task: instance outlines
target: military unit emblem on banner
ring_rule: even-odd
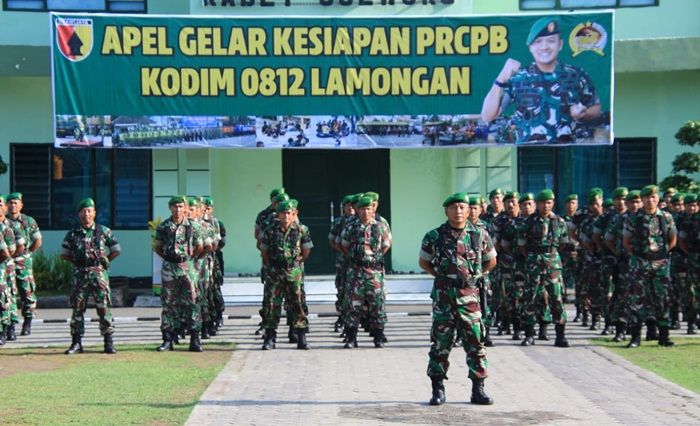
[[[574,57],[585,51],[592,51],[602,56],[605,55],[604,49],[607,43],[608,35],[604,27],[597,23],[593,22],[586,22],[578,24],[571,32],[569,38],[569,44]]]
[[[93,23],[92,19],[59,19],[56,20],[56,41],[58,49],[65,58],[73,62],[78,62],[88,57],[91,52],[93,45]]]

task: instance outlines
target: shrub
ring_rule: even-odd
[[[39,251],[33,255],[33,272],[37,286],[37,290],[45,291],[69,290],[72,278],[72,265],[68,262],[62,259],[57,254],[47,255],[42,251]]]

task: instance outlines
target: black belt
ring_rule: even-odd
[[[362,266],[360,267],[375,268],[382,268],[384,267],[384,263],[383,261],[373,260],[362,259],[358,260],[354,260],[353,262],[357,265]]]
[[[182,263],[186,262],[189,258],[188,256],[183,256],[167,255],[162,258],[166,261],[174,263]]]
[[[643,253],[636,253],[635,256],[642,259],[649,261],[661,260],[668,259],[669,255],[668,252],[664,251],[657,251],[659,252]]]
[[[478,287],[478,278],[457,278],[453,276],[441,275],[435,278],[440,281],[449,283],[449,285],[457,288],[474,287]]]

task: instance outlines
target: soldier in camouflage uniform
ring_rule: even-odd
[[[559,62],[558,55],[564,43],[560,35],[560,24],[557,18],[545,17],[535,22],[527,38],[527,44],[534,59],[532,64],[522,69],[519,61],[509,58],[494,82],[484,101],[481,114],[484,121],[490,122],[502,113],[501,99],[505,93],[513,101],[515,110],[512,120],[517,128],[517,144],[536,143],[570,143],[575,141],[576,127],[578,123],[595,119],[600,116],[601,106],[592,81],[584,71],[576,67]]]
[[[161,301],[162,305],[161,326],[163,337],[163,342],[156,350],[161,351],[173,350],[173,343],[176,331],[182,328],[191,335],[189,351],[202,352],[199,334],[201,329],[201,317],[200,306],[198,302],[198,290],[197,277],[193,260],[199,257],[203,250],[203,240],[201,228],[194,222],[187,218],[188,212],[187,197],[181,195],[172,197],[169,201],[171,216],[160,224],[156,230],[154,252],[164,259],[161,271],[162,279]]]
[[[94,200],[87,198],[78,203],[77,208],[80,224],[68,232],[62,241],[60,257],[73,264],[73,280],[71,285],[70,300],[72,308],[72,314],[70,323],[72,342],[66,354],[83,353],[82,340],[85,330],[84,315],[90,295],[94,297],[100,324],[100,332],[104,339],[104,353],[111,354],[116,353],[112,337],[114,329],[111,308],[110,285],[108,271],[110,263],[120,254],[121,248],[110,229],[95,222],[96,213]]]
[[[497,254],[490,237],[468,220],[469,210],[478,208],[465,193],[455,193],[447,198],[443,204],[447,222],[425,234],[422,241],[419,259],[420,267],[435,278],[431,295],[433,302],[433,322],[431,332],[431,346],[427,371],[432,383],[432,397],[429,405],[441,405],[446,401],[444,383],[449,367],[449,355],[453,345],[455,330],[461,338],[463,347],[467,355],[468,376],[472,383],[471,402],[475,404],[493,404],[493,400],[484,392],[484,381],[487,376],[488,363],[483,342],[484,331],[478,282],[484,272],[495,268]]]
[[[615,256],[615,267],[616,278],[615,285],[615,302],[612,307],[610,312],[611,320],[615,327],[615,336],[612,340],[617,343],[625,340],[625,331],[627,327],[627,322],[630,312],[629,299],[629,256],[622,244],[622,238],[623,224],[627,217],[634,214],[641,208],[642,204],[639,190],[634,190],[629,192],[625,198],[626,207],[626,211],[619,215],[614,216],[608,225],[605,232],[605,242],[609,251]]]
[[[640,346],[641,324],[649,316],[654,316],[659,329],[658,344],[662,346],[671,346],[675,344],[669,339],[670,315],[669,291],[670,287],[670,251],[675,247],[677,235],[673,218],[669,213],[658,209],[659,197],[657,185],[648,185],[641,190],[643,208],[633,215],[627,217],[623,226],[623,245],[630,256],[630,300],[631,314],[628,322],[632,337],[628,347]]]
[[[563,298],[566,303],[568,296],[568,291],[573,289],[576,313],[572,322],[576,322],[580,321],[581,313],[581,307],[580,292],[578,276],[578,242],[569,239],[569,242],[559,247],[559,250],[562,261]],[[571,194],[566,197],[564,214],[561,216],[564,220],[567,226],[567,231],[570,227],[573,219],[578,209],[578,194]]]
[[[32,267],[32,254],[41,247],[42,237],[36,221],[31,217],[22,213],[23,197],[21,193],[15,192],[8,195],[7,200],[8,211],[7,215],[14,233],[22,237],[26,243],[24,252],[14,258],[16,275],[15,276],[18,295],[22,303],[22,315],[24,319],[21,335],[31,335],[31,324],[36,310],[36,298],[35,294],[36,286],[34,279]],[[11,331],[14,335],[14,323],[19,322],[13,313]]]
[[[626,187],[617,187],[612,194],[612,208],[605,209],[604,213],[597,217],[593,225],[593,240],[601,256],[599,275],[604,293],[603,307],[604,325],[601,335],[607,335],[611,332],[612,318],[612,312],[614,305],[621,297],[617,289],[618,288],[617,257],[614,252],[610,250],[604,239],[604,235],[611,222],[626,211],[625,197],[628,195],[629,191]]]
[[[700,307],[700,214],[698,206],[698,196],[694,194],[690,194],[685,196],[684,202],[687,216],[680,228],[679,242],[680,248],[685,254],[688,260],[688,276],[685,282],[681,299],[687,323],[687,334],[691,335],[696,333],[696,322],[698,319],[698,311]]]
[[[352,274],[348,276],[346,299],[348,310],[345,320],[347,340],[345,348],[357,347],[357,335],[362,315],[367,319],[367,325],[374,340],[375,348],[384,348],[384,326],[386,322],[385,302],[384,263],[385,256],[391,246],[392,239],[389,227],[385,220],[377,220],[375,201],[375,197],[364,194],[355,205],[357,219],[350,222],[341,233],[342,249],[352,270]]]
[[[515,239],[515,228],[514,224],[520,213],[518,201],[520,194],[516,192],[506,192],[504,199],[505,209],[492,223],[492,239],[498,254],[498,261],[496,269],[498,269],[498,280],[494,285],[494,296],[498,295],[499,304],[497,308],[500,325],[498,335],[511,334],[511,324],[515,329],[516,334],[520,329],[520,321],[517,312],[517,303],[514,298],[518,292],[515,288],[514,278],[515,260],[512,243]],[[519,293],[522,294],[522,286]]]
[[[680,248],[676,247],[671,253],[671,286],[670,293],[671,315],[671,328],[675,330],[681,328],[680,318],[683,290],[686,286],[686,281],[688,278],[688,268],[689,270],[688,258]],[[678,231],[682,229],[687,216],[684,206],[684,200],[685,194],[679,192],[672,196],[669,211],[672,215]]]
[[[565,337],[566,312],[563,305],[562,294],[562,280],[561,276],[562,262],[558,251],[560,246],[568,242],[566,224],[562,218],[553,213],[554,195],[550,189],[546,189],[537,194],[537,211],[525,219],[517,234],[518,248],[526,259],[526,282],[524,296],[524,315],[521,319],[526,331],[526,336],[521,345],[525,346],[534,345],[534,325],[538,320],[545,331],[541,334],[546,334],[546,325],[554,321],[556,334],[555,346],[566,348],[569,344]]]
[[[499,324],[502,322],[502,318],[497,315],[503,310],[499,309],[502,302],[501,292],[492,290],[501,287],[500,269],[498,264],[494,269],[484,276],[485,284],[487,284],[489,297],[488,304],[486,308],[487,312],[484,321],[486,328],[486,346],[492,346],[493,342],[490,338],[490,327],[495,325],[498,326],[498,331],[502,333],[502,328]],[[483,211],[480,216],[481,221],[486,227],[487,231],[492,237],[494,233],[494,223],[498,216],[504,212],[504,192],[501,188],[496,188],[489,193],[489,200],[490,204]]]
[[[303,281],[303,264],[309,255],[313,244],[307,227],[298,221],[298,201],[291,199],[280,203],[275,208],[278,220],[273,222],[263,230],[259,241],[259,245],[264,261],[269,267],[268,276],[270,291],[264,315],[265,340],[262,349],[267,350],[275,348],[276,340],[276,330],[279,324],[283,298],[286,298],[290,308],[298,349],[310,349],[305,336],[308,325],[308,319],[304,307],[304,295],[302,291]]]
[[[0,215],[3,219],[0,223],[0,225],[4,230],[2,234],[8,249],[9,257],[0,263],[0,268],[4,267],[6,279],[4,283],[0,283],[2,290],[0,293],[0,303],[3,307],[0,311],[0,341],[8,340],[15,341],[16,337],[12,321],[13,315],[16,315],[16,298],[17,290],[15,280],[15,268],[14,257],[21,255],[24,251],[25,241],[21,234],[15,234],[12,228],[12,224],[5,214],[7,208],[5,197],[0,194]]]
[[[219,240],[212,255],[212,294],[209,308],[212,314],[212,321],[209,328],[209,334],[213,336],[217,335],[219,330],[223,324],[223,313],[225,309],[225,304],[222,291],[224,273],[223,258],[222,250],[226,243],[226,230],[223,222],[213,215],[215,209],[213,197],[204,197],[205,213],[204,217],[207,222],[211,222],[218,231]]]
[[[338,318],[334,325],[334,332],[337,332],[343,326],[343,300],[345,292],[345,272],[347,268],[347,263],[341,245],[335,242],[340,238],[344,223],[351,217],[355,215],[353,204],[353,195],[346,195],[341,202],[342,215],[336,218],[333,222],[330,229],[328,237],[329,245],[337,251],[335,266],[336,275],[335,279],[336,297],[335,307],[338,314]]]
[[[188,218],[201,230],[203,245],[203,251],[198,257],[193,259],[194,269],[198,286],[198,300],[202,322],[201,331],[201,339],[209,339],[209,334],[210,324],[213,319],[209,308],[212,295],[211,256],[213,249],[219,238],[216,230],[211,223],[203,220],[203,205],[199,197],[193,196],[188,196]]]

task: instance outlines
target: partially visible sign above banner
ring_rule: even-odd
[[[175,146],[260,147],[330,147],[353,148],[457,145],[548,144],[611,144],[610,122],[612,101],[612,12],[559,15],[384,18],[268,18],[52,14],[52,49],[56,142],[58,146],[170,147]]]

